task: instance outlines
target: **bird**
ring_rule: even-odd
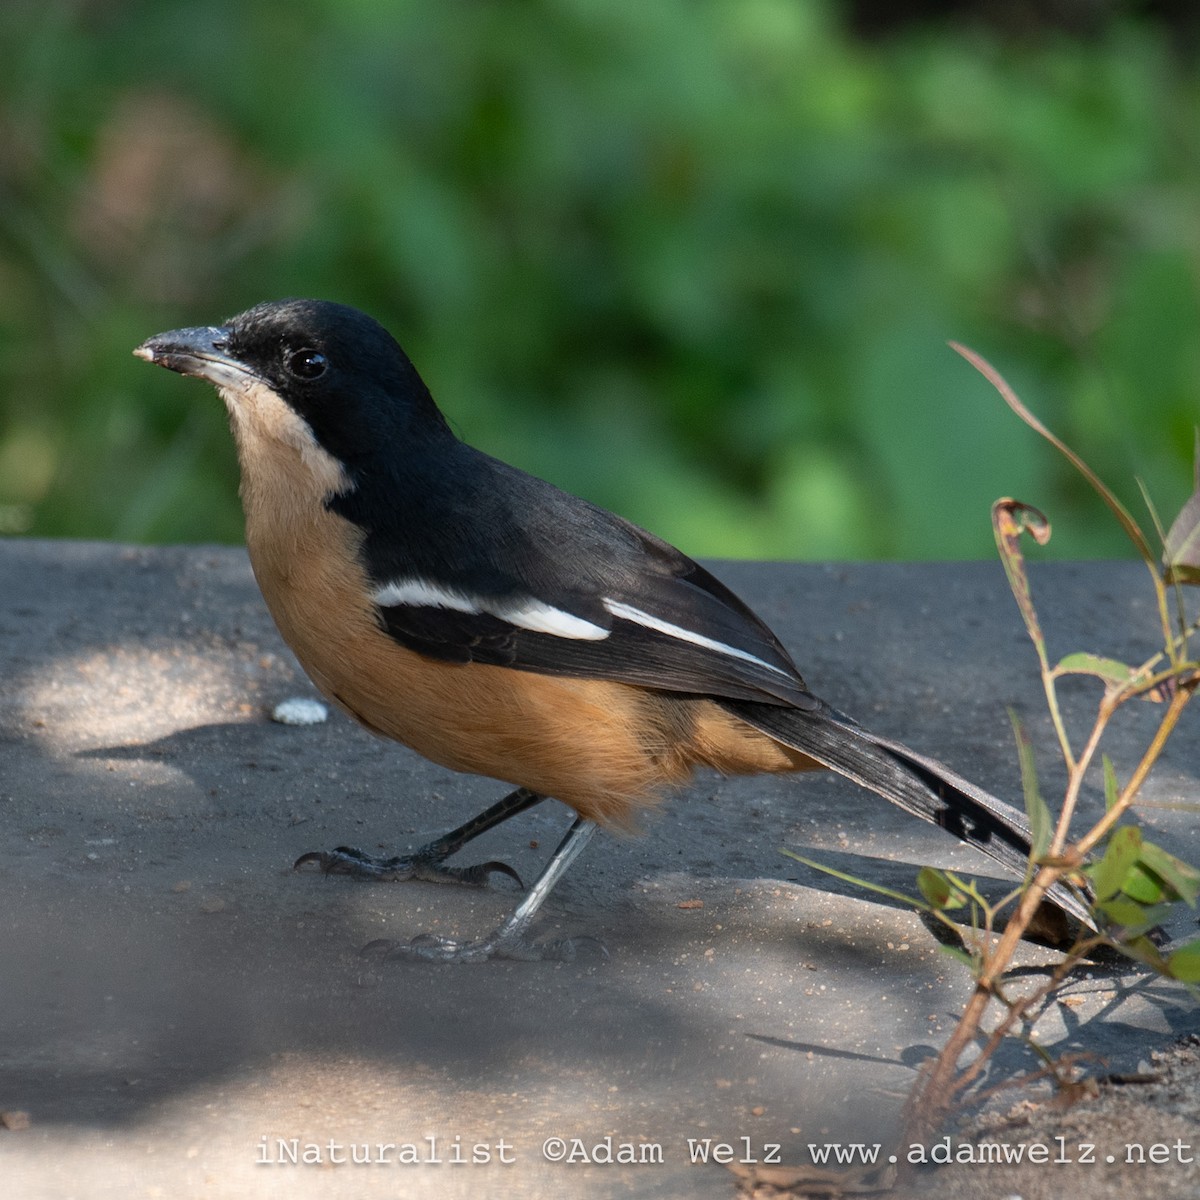
[[[218,325],[171,330],[151,337],[133,352],[143,360],[214,385],[227,408],[239,462],[247,549],[257,583],[280,633],[320,692],[373,733],[402,743],[437,764],[507,782],[514,790],[484,812],[408,855],[384,859],[347,846],[302,854],[295,864],[380,881],[419,878],[483,885],[495,874],[520,877],[501,861],[454,867],[445,861],[482,833],[551,796],[575,811],[573,821],[541,873],[506,920],[484,937],[457,939],[423,935],[382,944],[387,957],[440,962],[571,958],[578,939],[534,940],[530,933],[540,906],[599,826],[623,829],[706,766],[726,775],[832,770],[983,851],[1019,878],[1029,871],[1032,835],[1024,814],[932,758],[868,730],[810,691],[788,650],[753,610],[705,568],[657,535],[470,446],[454,432],[407,355],[385,327],[357,309],[327,300],[287,299],[260,303]],[[1090,911],[1078,893],[1059,883],[1051,897],[1060,909],[1087,925]]]

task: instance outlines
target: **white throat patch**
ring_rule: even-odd
[[[234,434],[243,455],[257,458],[265,453],[274,457],[280,448],[291,452],[309,472],[323,495],[342,493],[353,489],[343,464],[319,444],[309,424],[266,383],[254,375],[229,364],[213,361],[204,377],[215,385],[230,415]]]

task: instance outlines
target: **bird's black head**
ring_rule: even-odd
[[[178,330],[153,336],[135,351],[138,356],[186,375],[201,377],[216,385],[230,409],[239,438],[264,437],[295,441],[298,435],[294,415],[320,447],[351,471],[385,448],[403,449],[407,443],[448,435],[446,424],[414,367],[392,336],[376,321],[353,308],[327,301],[291,299],[259,304],[219,326]]]

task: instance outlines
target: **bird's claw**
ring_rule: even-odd
[[[310,852],[302,855],[292,864],[295,870],[313,863],[325,874],[343,874],[359,879],[392,882],[412,880],[459,883],[480,888],[487,885],[493,873],[508,876],[523,890],[524,884],[519,874],[508,864],[495,860],[463,867],[447,866],[438,854],[419,851],[411,855],[386,858],[369,855],[357,848],[342,846],[328,852]]]

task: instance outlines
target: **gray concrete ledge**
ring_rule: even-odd
[[[0,1109],[29,1112],[28,1130],[0,1133],[6,1192],[24,1197],[243,1196],[730,1196],[735,1180],[724,1168],[689,1164],[688,1139],[713,1138],[742,1151],[779,1143],[784,1160],[804,1159],[808,1142],[886,1142],[917,1063],[945,1038],[970,981],[939,953],[914,916],[809,872],[779,852],[791,845],[857,874],[908,889],[920,863],[992,875],[988,862],[837,778],[705,780],[651,818],[641,838],[598,837],[552,898],[545,927],[603,938],[611,960],[450,968],[372,965],[356,951],[375,937],[487,929],[513,902],[513,892],[416,885],[367,886],[288,870],[298,853],[345,843],[403,851],[497,798],[497,784],[453,774],[372,738],[336,713],[322,726],[285,728],[265,715],[280,698],[313,693],[269,622],[242,551],[0,540],[0,946]],[[998,565],[804,565],[721,563],[714,568],[780,633],[815,690],[868,725],[937,756],[1001,795],[1020,796],[1006,706],[1017,708],[1038,738],[1048,795],[1058,782],[1032,654]],[[1107,1054],[1117,1069],[1135,1069],[1151,1050],[1200,1029],[1200,1017],[1185,991],[1098,972],[1072,986],[1072,1002],[1041,1027],[1047,1046]],[[1085,649],[1137,661],[1154,650],[1154,609],[1140,564],[1045,565],[1033,582],[1054,651]],[[308,1143],[417,1143],[427,1157],[430,1135],[447,1161],[454,1145],[491,1147],[490,1165],[261,1166],[260,1138]],[[481,855],[505,858],[530,878],[567,824],[567,810],[548,804],[488,836]],[[661,1144],[662,1165],[548,1164],[541,1147],[550,1138]],[[1147,792],[1152,801],[1196,800],[1200,764],[1191,712]],[[1109,748],[1120,772],[1130,770],[1158,714],[1147,704],[1122,716]],[[1144,819],[1180,855],[1200,859],[1196,816],[1156,807]],[[1087,716],[1093,691],[1075,688],[1074,720]],[[1021,1064],[1017,1050],[1000,1056],[1001,1071]],[[1030,948],[1030,965],[1054,957]]]

